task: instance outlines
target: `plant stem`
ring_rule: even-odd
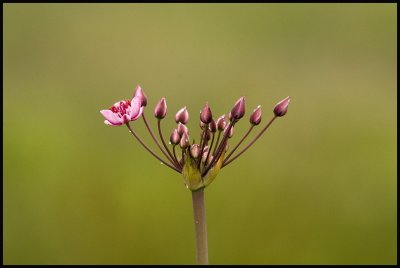
[[[168,154],[167,156],[166,154],[167,159],[168,157],[176,167],[180,168],[180,164],[177,162],[175,162],[174,158],[165,142],[162,134],[161,127],[161,119],[158,119],[158,129],[160,138],[165,149]],[[169,158],[168,156],[169,154]]]
[[[215,152],[219,144],[219,141],[221,132],[222,131],[218,130],[218,134],[215,146],[213,150],[213,156],[215,156]]]
[[[230,122],[223,134],[223,138],[221,142],[216,151],[216,154],[209,165],[205,168],[205,171],[203,171],[202,176],[204,176],[210,169],[219,158],[222,154],[222,152],[225,148],[227,139],[228,139],[229,132],[236,122],[235,121],[231,121],[233,122]]]
[[[251,125],[251,126],[247,132],[242,138],[239,142],[224,160],[224,163],[226,163],[231,156],[237,149],[247,137],[251,132],[254,127],[254,125]]]
[[[221,168],[225,167],[227,165],[236,159],[242,154],[255,143],[268,128],[273,122],[277,117],[278,116],[274,116],[269,122],[260,132],[247,146],[231,159],[227,161],[224,162]]]
[[[167,155],[166,151],[162,148],[159,142],[155,136],[146,119],[144,112],[143,111],[142,116],[143,120],[147,129],[154,141],[165,156],[176,168],[180,168],[180,165],[176,165],[175,161]]]
[[[206,133],[208,128],[208,124],[206,124],[205,127],[204,131],[203,129],[201,140],[200,147],[201,148],[199,157],[197,163],[197,169],[201,168],[200,167],[202,157],[204,149],[206,142],[206,137],[207,133]]]
[[[173,155],[175,160],[179,165],[182,170],[182,166],[180,162],[177,157],[175,148],[176,146],[177,145],[173,145]]]
[[[204,188],[200,188],[202,189],[192,192],[192,196],[194,216],[195,229],[196,245],[196,254],[197,264],[203,265],[208,263],[208,247],[207,238],[206,217],[205,213],[204,192]]]
[[[209,157],[211,153],[211,150],[213,145],[215,133],[212,133],[212,139],[207,155],[206,159],[204,163],[204,167],[207,165]]]
[[[127,127],[128,127],[129,131],[139,142],[143,147],[157,159],[162,163],[174,170],[178,172],[179,173],[181,173],[181,170],[177,169],[176,167],[171,165],[167,162],[162,159],[151,150],[143,141],[132,129],[129,124],[130,123],[126,123]]]

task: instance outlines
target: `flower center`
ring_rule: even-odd
[[[115,104],[111,107],[108,109],[110,110],[114,113],[115,113],[120,117],[121,117],[126,114],[126,110],[130,107],[131,103],[132,102],[128,99],[129,100],[121,101],[117,104]]]

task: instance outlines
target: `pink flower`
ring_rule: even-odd
[[[140,97],[135,97],[131,100],[127,100],[116,102],[113,106],[106,110],[101,110],[100,112],[106,120],[104,122],[105,124],[113,126],[119,126],[135,120],[139,118],[142,114],[143,110],[143,106],[141,106],[141,101]]]

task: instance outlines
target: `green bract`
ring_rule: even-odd
[[[204,188],[211,184],[212,182],[218,174],[220,170],[223,163],[224,156],[226,151],[224,150],[218,160],[212,168],[210,168],[208,172],[202,177],[201,172],[197,167],[197,163],[196,159],[192,158],[188,151],[187,154],[188,156],[184,165],[182,169],[182,173],[184,178],[184,182],[187,188],[192,191],[196,191],[202,188]]]

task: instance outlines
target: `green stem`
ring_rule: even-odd
[[[254,125],[251,125],[251,126],[247,132],[242,138],[239,142],[224,160],[224,163],[226,163],[231,156],[237,149],[247,137],[251,132],[254,127]]]
[[[178,172],[178,173],[182,173],[182,171],[178,169],[174,166],[171,165],[167,162],[162,159],[151,150],[143,141],[132,129],[129,124],[129,123],[130,122],[126,123],[126,124],[128,128],[130,133],[138,140],[141,145],[157,159],[162,163],[174,170]]]
[[[178,168],[181,168],[179,163],[174,160],[174,158],[164,140],[161,129],[161,119],[158,119],[158,129],[160,138],[165,149],[168,154],[168,155],[165,156]],[[160,148],[161,150],[161,147]]]
[[[215,156],[215,152],[219,144],[219,141],[221,132],[219,129],[218,134],[215,146],[213,150],[213,156]]]
[[[247,146],[231,159],[229,160],[224,162],[221,168],[225,167],[227,165],[236,159],[248,149],[255,143],[268,128],[273,122],[277,117],[278,116],[274,116],[269,122],[260,132]]]
[[[168,156],[166,152],[161,146],[159,142],[155,136],[146,119],[144,112],[143,111],[142,116],[143,120],[147,129],[154,141],[165,156],[171,163],[173,165],[177,168],[181,168],[180,165],[176,165],[176,163]]]
[[[208,247],[207,238],[206,217],[205,213],[204,192],[204,188],[200,188],[202,189],[192,192],[192,196],[194,216],[195,229],[196,245],[196,254],[197,264],[203,265],[208,264]]]

